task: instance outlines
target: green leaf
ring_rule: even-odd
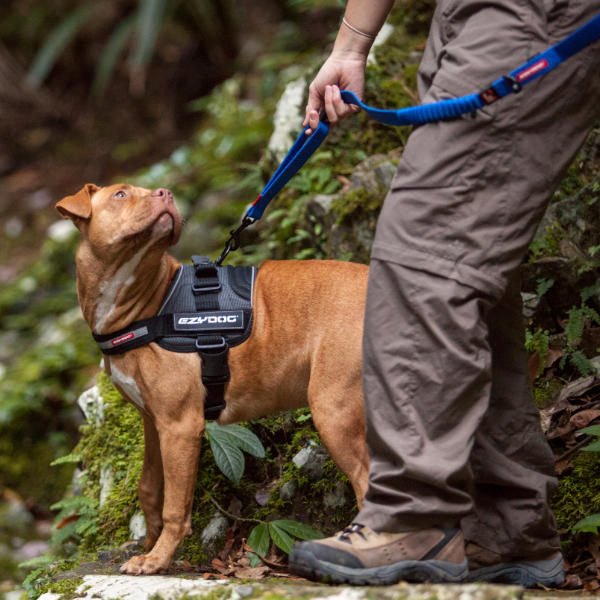
[[[71,463],[79,463],[81,460],[81,456],[71,453],[67,455],[56,459],[50,463],[50,466],[57,466],[62,464]]]
[[[582,448],[583,451],[592,452],[600,452],[600,440],[598,440]]]
[[[587,532],[595,534],[598,534],[598,527],[600,527],[600,514],[593,514],[581,520],[573,526],[572,531],[573,533],[578,532]]]
[[[294,540],[288,534],[285,530],[277,525],[278,521],[273,521],[268,523],[269,529],[270,534],[272,539],[276,546],[277,546],[287,554],[289,554],[293,548],[294,544]]]
[[[600,425],[593,425],[584,428],[578,431],[578,433],[582,433],[584,434],[598,436],[600,437]]]
[[[263,523],[253,528],[247,540],[247,543],[258,556],[265,557],[270,547],[271,536],[267,524]]]
[[[244,471],[245,465],[245,461],[241,450],[235,445],[231,444],[229,440],[218,435],[206,432],[208,437],[216,464],[226,477],[238,485]]]
[[[49,35],[35,57],[27,76],[27,80],[29,84],[36,88],[41,85],[55,65],[59,57],[63,51],[80,29],[88,20],[91,16],[95,5],[91,3],[82,6],[75,10],[58,25]]]
[[[270,522],[295,537],[305,540],[320,539],[325,536],[319,531],[309,526],[294,520],[278,520]]]
[[[262,564],[261,558],[256,554],[252,553],[249,553],[249,561],[250,567],[254,568]]]
[[[589,359],[584,355],[582,351],[576,350],[569,355],[569,360],[582,376],[588,376],[594,373],[595,369],[593,365]]]
[[[537,281],[538,284],[536,289],[536,293],[539,299],[554,285],[555,281],[554,279],[539,278]]]
[[[297,423],[302,423],[311,419],[312,417],[312,413],[308,412],[307,413],[299,414],[295,419]]]
[[[258,458],[264,458],[265,454],[265,450],[263,445],[257,436],[249,429],[240,425],[234,424],[226,425],[222,426],[215,423],[208,423],[207,428],[210,426],[212,434],[218,430],[218,435],[226,435],[231,443],[238,446],[242,450]]]
[[[166,5],[166,0],[142,0],[139,4],[135,26],[135,44],[132,51],[132,64],[138,68],[144,68],[150,61],[155,49],[157,39]]]
[[[118,59],[131,35],[135,23],[133,18],[129,17],[121,22],[116,29],[105,46],[99,61],[96,71],[91,91],[92,95],[97,97],[101,95],[105,90],[115,69]]]
[[[585,311],[577,307],[572,307],[568,313],[568,321],[565,327],[565,332],[567,335],[568,344],[571,346],[580,341],[584,329],[586,316]]]

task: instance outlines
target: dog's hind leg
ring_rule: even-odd
[[[145,517],[146,525],[146,535],[144,543],[144,551],[148,552],[152,549],[161,532],[162,526],[163,494],[164,481],[163,476],[163,469],[160,448],[159,436],[151,417],[146,414],[142,413],[144,428],[144,436],[145,446],[143,466],[138,486],[138,495],[141,507]]]
[[[312,377],[309,385],[308,396],[314,424],[331,456],[338,466],[348,477],[355,493],[359,509],[361,507],[368,483],[369,461],[365,438],[365,421],[360,377],[350,385],[347,379],[329,380],[322,376],[318,378]]]
[[[189,529],[201,439],[204,428],[203,415],[190,411],[185,417],[175,421],[169,419],[164,422],[157,420],[157,425],[164,478],[164,498],[162,514],[163,527],[159,537],[151,551],[147,554],[133,557],[121,567],[121,572],[129,574],[150,574],[167,570],[177,547]]]

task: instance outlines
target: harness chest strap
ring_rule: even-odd
[[[101,351],[107,355],[121,354],[152,342],[158,343],[161,347],[174,352],[198,352],[202,362],[202,382],[208,392],[205,401],[205,419],[217,419],[225,405],[224,396],[226,383],[231,379],[228,364],[229,348],[244,342],[250,335],[252,323],[252,307],[253,285],[257,270],[252,267],[226,267],[218,268],[206,257],[193,256],[194,266],[182,266],[175,275],[165,301],[156,316],[135,322],[123,329],[109,334],[93,336]]]

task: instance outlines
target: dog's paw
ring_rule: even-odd
[[[162,560],[158,557],[154,557],[150,554],[144,554],[142,555],[134,556],[121,566],[120,572],[124,574],[134,575],[153,574],[164,572],[168,569],[169,563]]]

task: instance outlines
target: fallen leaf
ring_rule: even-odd
[[[598,534],[590,537],[588,544],[588,549],[594,560],[597,568],[600,568],[600,535]]]
[[[546,358],[545,368],[549,368],[553,366],[556,361],[563,356],[563,351],[560,349],[549,349]]]
[[[250,562],[248,557],[246,556],[248,555],[242,555],[237,562],[236,565],[242,567],[248,567],[250,566]]]
[[[231,567],[226,565],[222,560],[218,558],[214,558],[211,563],[212,568],[219,572],[220,574],[225,575],[230,575],[232,571]]]
[[[530,382],[534,382],[540,374],[540,367],[541,363],[539,351],[537,351],[532,355],[531,355],[528,361],[528,366],[529,376]]]
[[[261,566],[257,567],[244,567],[234,568],[233,575],[238,578],[247,579],[262,579],[270,572],[270,568],[266,566]]]
[[[208,580],[226,580],[229,578],[225,576],[220,574],[214,573],[203,573],[203,579]]]
[[[80,518],[80,514],[73,514],[64,518],[56,525],[56,529],[61,529],[68,525],[69,524],[76,521]]]
[[[563,460],[557,461],[555,464],[555,472],[558,476],[562,475],[574,467],[572,463],[569,459],[565,459]]]
[[[229,555],[235,542],[234,532],[231,527],[227,532],[227,539],[225,544],[222,550],[219,554],[219,558],[223,561],[225,561]]]
[[[565,583],[560,587],[565,587],[569,589],[577,589],[582,587],[582,581],[579,575],[575,574],[569,574],[566,576]]]
[[[570,423],[575,426],[576,429],[580,429],[586,427],[593,421],[600,416],[600,409],[588,409],[586,410],[582,410],[574,414],[570,419]]]
[[[585,582],[583,588],[586,591],[590,592],[594,592],[600,589],[600,583],[597,579],[593,579]]]

